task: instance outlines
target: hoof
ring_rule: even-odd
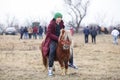
[[[55,71],[55,68],[53,68],[53,71]]]
[[[47,72],[47,69],[44,69],[43,72]]]
[[[66,74],[64,73],[60,74],[63,76]]]

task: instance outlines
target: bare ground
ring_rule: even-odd
[[[83,35],[79,35],[75,34],[73,38],[74,40],[74,62],[78,67],[77,71],[76,69],[69,68],[69,74],[65,75],[66,76],[61,76],[61,70],[59,65],[58,62],[55,62],[56,71],[55,72],[53,77],[49,77],[47,74],[47,72],[43,72],[44,68],[42,61],[41,53],[39,49],[39,44],[40,44],[42,40],[39,39],[35,40],[34,39],[28,40],[19,40],[19,36],[12,36],[0,35],[0,80],[120,80],[120,38],[119,41],[119,45],[113,45],[112,41],[112,37],[109,35],[101,35],[97,36],[97,42],[96,44],[92,44],[90,39],[88,44],[84,44],[84,39]]]

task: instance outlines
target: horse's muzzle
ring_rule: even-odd
[[[70,47],[70,45],[68,45],[64,44],[63,47],[64,50],[68,50]]]

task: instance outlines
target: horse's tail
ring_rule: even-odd
[[[43,47],[44,41],[43,41],[40,46],[40,48],[42,55],[43,64],[47,70],[48,63],[47,62],[47,57],[44,56],[43,51]]]
[[[47,70],[48,64],[47,58],[43,56],[43,64]]]

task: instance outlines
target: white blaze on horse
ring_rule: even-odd
[[[68,69],[68,62],[70,58],[70,51],[72,40],[73,39],[69,36],[71,36],[68,30],[67,32],[65,29],[61,29],[60,34],[58,41],[57,48],[56,47],[56,52],[55,61],[58,61],[61,67],[62,71],[62,75],[68,74],[67,73]],[[48,57],[42,56],[43,58],[43,63],[46,69],[47,69],[48,63]],[[41,51],[43,56],[43,49],[42,51],[43,47],[42,49],[43,45],[41,45]]]

